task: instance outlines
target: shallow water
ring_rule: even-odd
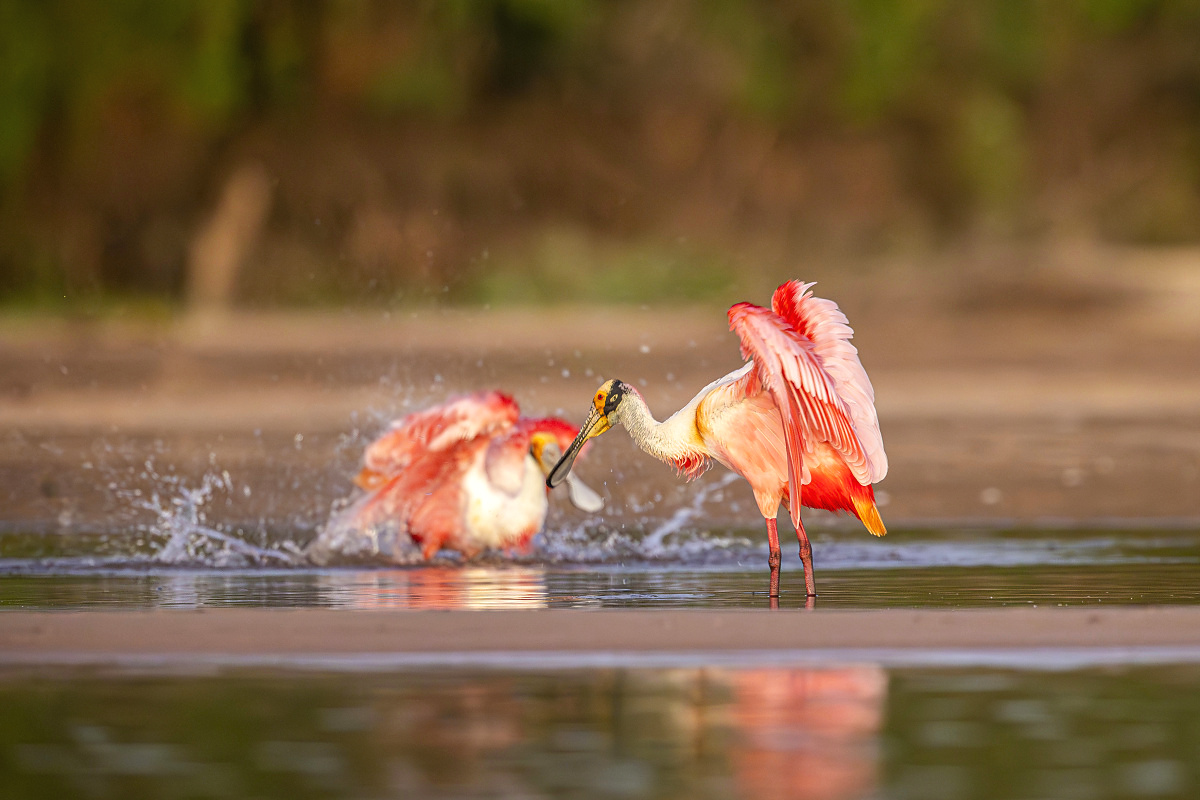
[[[765,532],[745,482],[720,469],[689,485],[640,457],[620,458],[620,444],[598,451],[586,465],[609,503],[601,514],[588,516],[555,499],[546,527],[529,554],[493,554],[465,565],[449,554],[429,566],[398,567],[351,560],[327,569],[308,565],[302,551],[352,493],[349,480],[368,435],[357,429],[341,435],[307,433],[189,438],[22,436],[0,469],[0,494],[7,502],[0,526],[0,606],[35,608],[269,606],[364,608],[631,607],[635,608],[763,606],[767,579]],[[997,522],[906,529],[885,510],[892,531],[880,540],[865,534],[856,521],[820,512],[805,513],[816,562],[820,608],[1195,603],[1200,599],[1200,529],[1194,523],[1137,522],[1124,528],[1005,527]],[[787,520],[779,525],[784,548],[782,606],[798,605],[803,578]],[[947,499],[964,495],[960,486]]]
[[[0,797],[277,797],[814,798],[1189,798],[1200,794],[1200,665],[1137,663],[1142,654],[1130,648],[1114,658],[1056,659],[1046,654],[965,662],[918,654],[914,660],[843,664],[837,654],[814,655],[807,665],[693,659],[664,670],[647,661],[563,663],[572,668],[549,671],[553,658],[490,669],[380,669],[369,662],[265,668],[149,666],[121,668],[0,667]],[[636,608],[766,608],[766,537],[742,486],[725,475],[667,489],[633,480],[599,522],[556,507],[530,554],[492,554],[468,564],[446,554],[432,564],[398,567],[361,562],[316,569],[301,556],[345,486],[314,481],[314,470],[266,474],[204,460],[185,478],[145,459],[139,447],[121,468],[95,466],[103,482],[70,471],[41,480],[38,501],[20,505],[0,523],[0,609],[73,610],[258,606],[357,609]],[[883,540],[819,513],[808,519],[817,568],[819,609],[856,608],[1194,604],[1200,602],[1200,530],[1193,525],[1090,528],[974,526],[894,527]],[[804,605],[794,538],[784,533],[783,608]]]
[[[112,535],[73,535],[19,532],[0,532],[0,608],[184,608],[233,606],[434,609],[639,607],[643,608],[752,607],[766,605],[766,550],[751,531],[717,531],[680,531],[646,546],[651,534],[546,533],[533,554],[509,558],[498,554],[466,565],[447,557],[432,565],[315,568],[301,564],[296,550],[267,542],[241,544],[272,556],[250,566],[240,551],[193,549],[192,559],[161,559],[162,548],[113,555]],[[1188,604],[1200,602],[1200,531],[896,530],[883,539],[848,533],[814,535],[819,595],[821,608],[1044,606],[1100,604]],[[800,605],[803,578],[795,555],[785,550],[782,605]]]
[[[0,673],[0,795],[7,797],[289,797],[806,798],[830,800],[865,798],[1191,798],[1200,788],[1200,671],[1195,665],[1046,671],[987,669],[881,668],[870,663],[782,669],[615,669],[544,672],[468,671],[353,673],[236,670],[181,674],[144,674],[75,669],[8,670]]]

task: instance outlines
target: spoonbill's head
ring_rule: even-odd
[[[569,475],[575,460],[586,441],[607,431],[620,422],[618,411],[623,401],[634,390],[628,384],[616,379],[607,381],[597,390],[587,417],[578,434],[557,463],[548,474],[547,485],[552,488],[560,484]]]

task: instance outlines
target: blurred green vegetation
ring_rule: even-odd
[[[466,302],[691,299],[719,295],[736,282],[732,265],[768,251],[779,265],[820,247],[851,252],[974,236],[1037,237],[1069,230],[1124,244],[1196,242],[1200,237],[1200,6],[1196,0],[847,0],[843,2],[712,0],[695,4],[590,0],[427,0],[409,3],[259,0],[3,0],[0,4],[0,304],[73,307],[113,296],[183,297],[190,246],[238,163],[261,162],[273,178],[272,212],[237,285],[243,303],[391,302],[400,297]],[[565,250],[561,231],[581,232]]]
[[[628,245],[592,241],[580,230],[549,230],[518,259],[503,256],[473,281],[466,296],[469,300],[495,305],[518,304],[549,304],[564,300],[619,304],[638,303],[650,299],[683,303],[726,300],[739,284],[734,264],[707,250],[697,251],[677,242],[667,245],[644,242]]]

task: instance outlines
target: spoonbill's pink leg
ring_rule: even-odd
[[[806,591],[808,598],[816,597],[814,571],[812,557],[812,548],[803,526],[803,522],[798,521],[796,527],[797,536],[799,541],[799,554],[803,565]]]
[[[772,607],[776,607],[779,591],[780,567],[782,558],[777,530],[777,521],[772,518],[766,520],[768,532],[769,548],[770,583],[769,596],[772,602]]]

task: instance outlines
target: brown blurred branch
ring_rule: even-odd
[[[247,163],[235,169],[228,179],[212,216],[194,237],[189,251],[186,300],[190,310],[223,311],[231,306],[236,288],[238,273],[260,236],[271,202],[271,189],[269,177],[260,163]]]

